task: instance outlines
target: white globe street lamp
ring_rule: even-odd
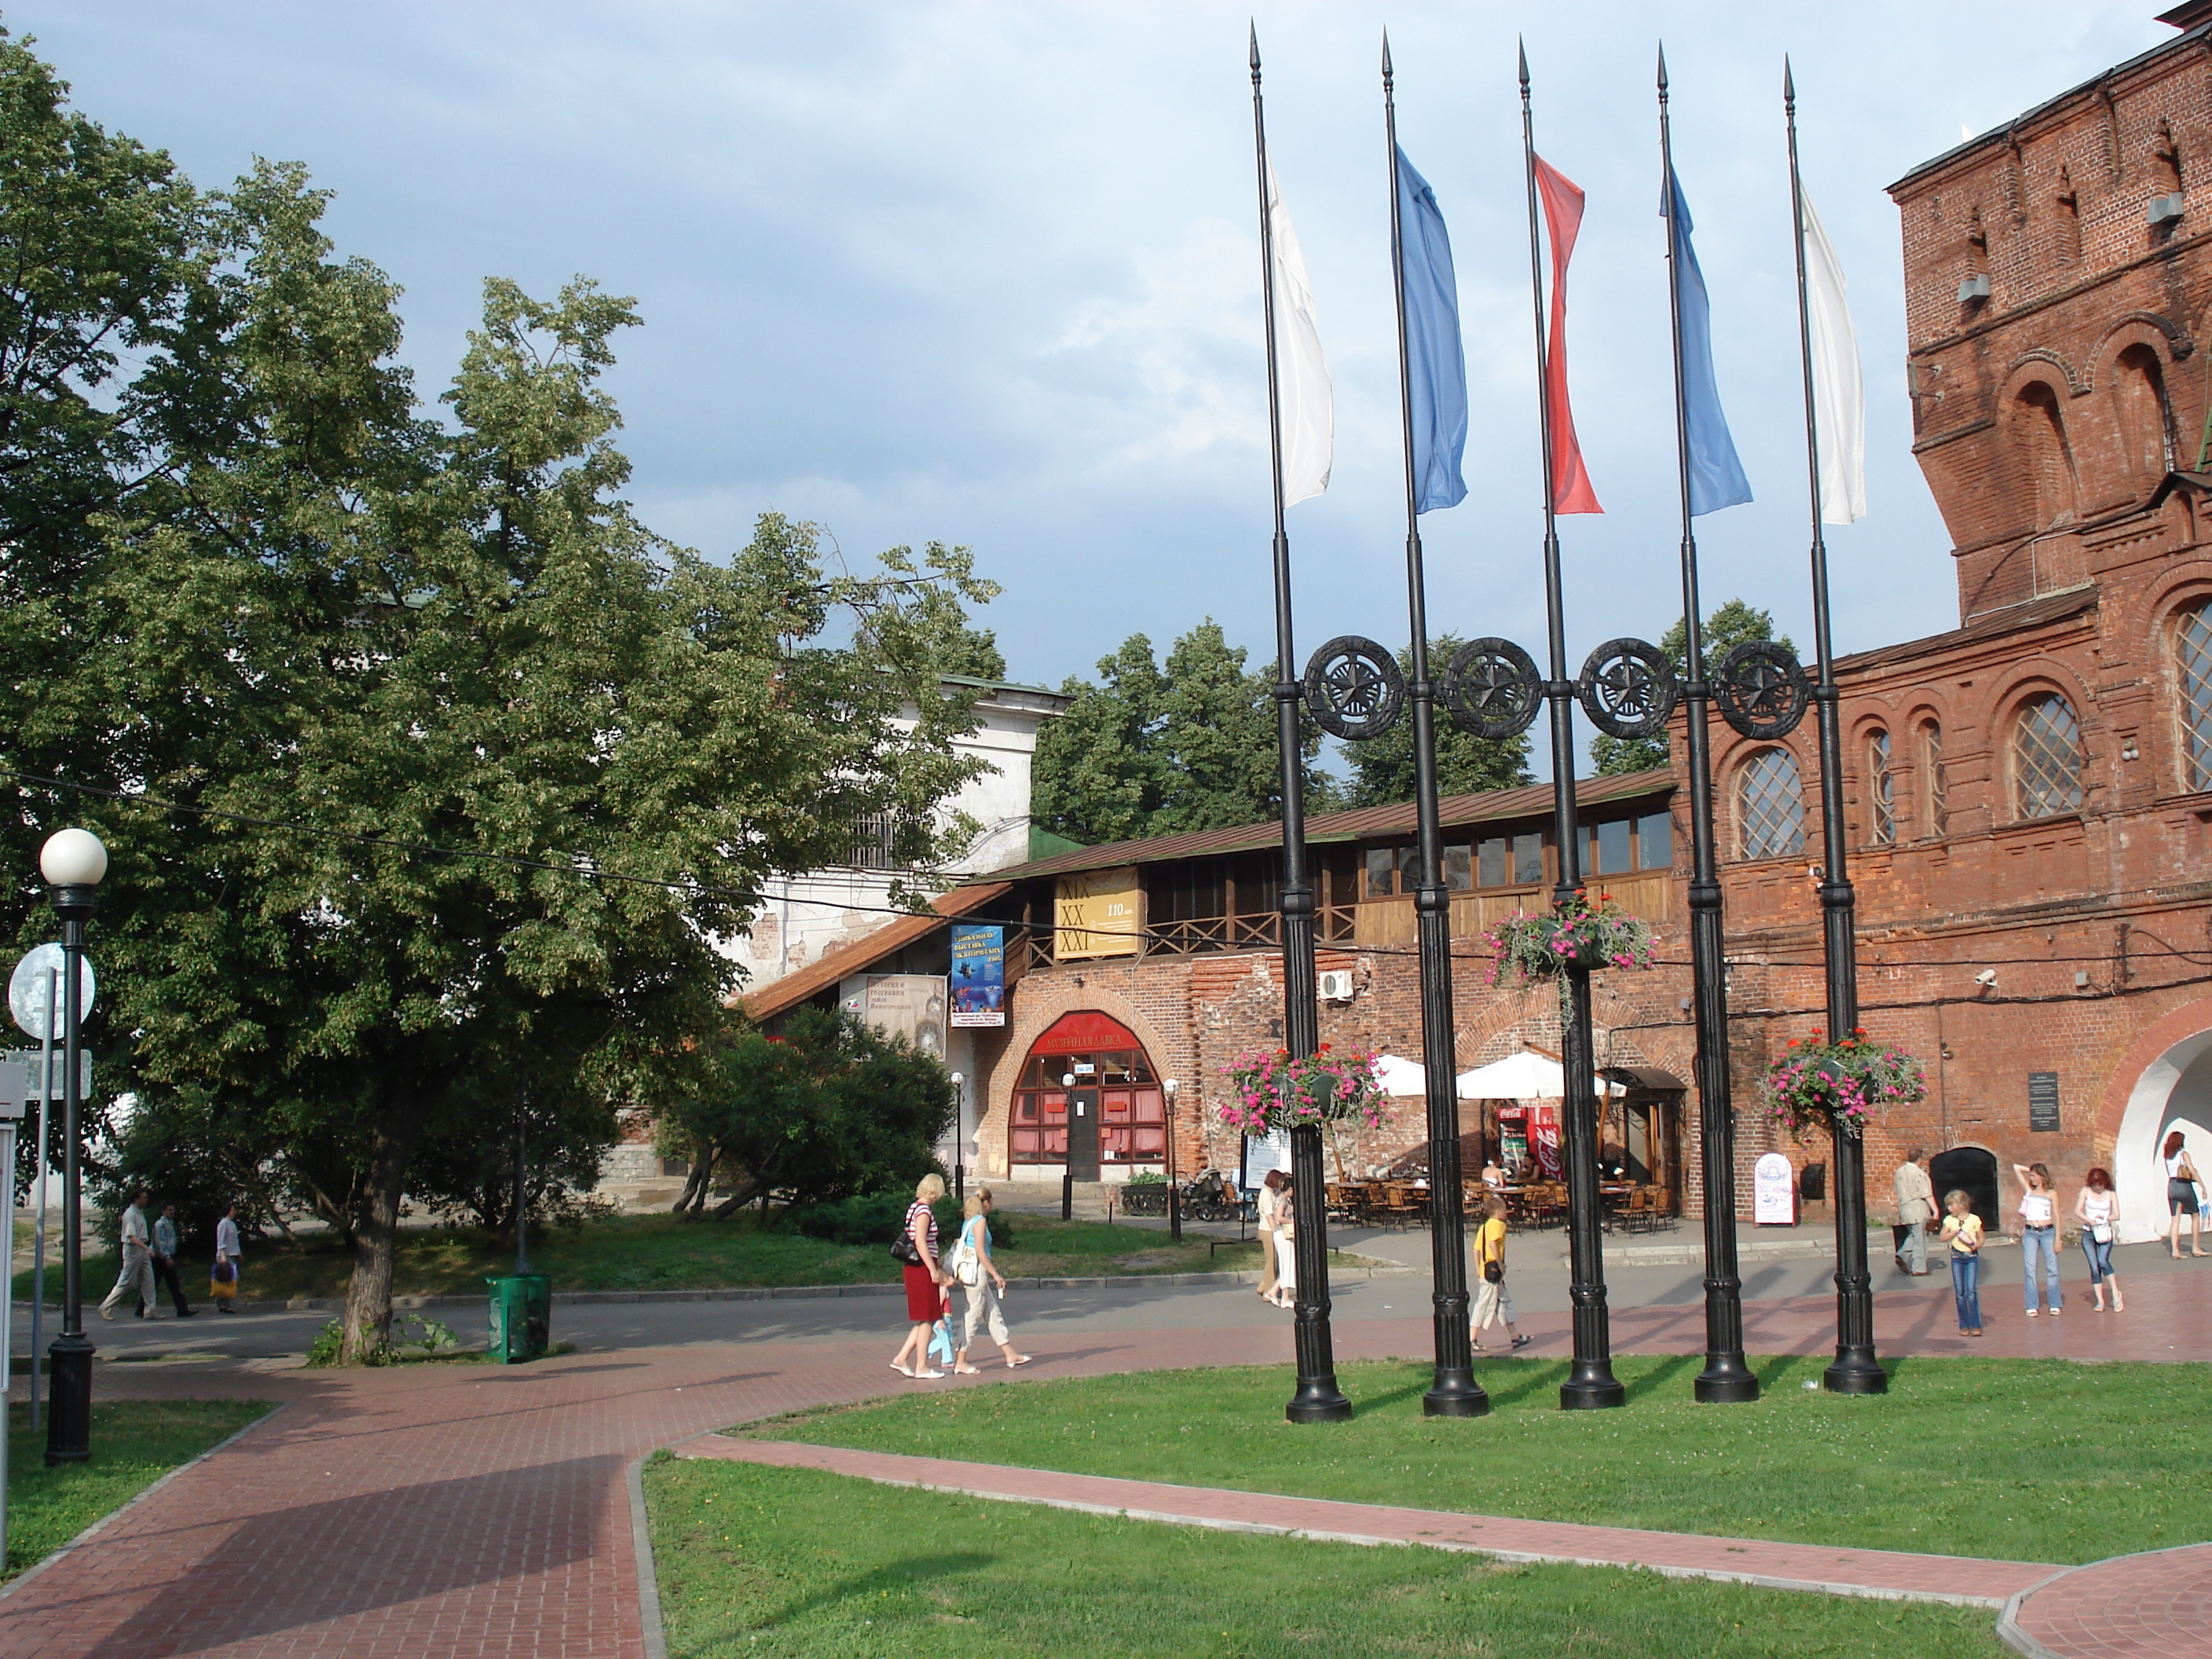
[[[52,1389],[46,1462],[51,1466],[88,1459],[93,1346],[83,1334],[82,1281],[81,1158],[82,977],[85,924],[96,908],[97,889],[108,867],[108,852],[97,836],[84,829],[68,828],[52,835],[40,850],[40,872],[51,887],[54,908],[63,925],[64,974],[64,1087],[63,1227],[64,1304],[63,1329],[49,1349]]]

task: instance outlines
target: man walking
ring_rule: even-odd
[[[1913,1147],[1895,1172],[1896,1223],[1899,1232],[1897,1259],[1899,1269],[1915,1276],[1924,1276],[1929,1271],[1927,1258],[1927,1225],[1936,1215],[1926,1154],[1922,1148]]]
[[[181,1283],[178,1264],[179,1237],[174,1203],[165,1205],[153,1228],[152,1261],[156,1279],[167,1287],[178,1318],[194,1316],[197,1310],[188,1304]]]
[[[103,1319],[113,1320],[113,1308],[128,1293],[135,1293],[138,1300],[137,1316],[144,1317],[159,1305],[151,1261],[149,1230],[143,1207],[149,1195],[143,1188],[133,1189],[122,1218],[120,1238],[122,1266],[115,1285],[98,1309]]]

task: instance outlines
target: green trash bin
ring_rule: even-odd
[[[486,1277],[489,1291],[489,1352],[495,1360],[505,1364],[523,1363],[544,1355],[549,1345],[550,1283],[549,1275],[533,1273]]]

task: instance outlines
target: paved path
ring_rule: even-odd
[[[90,1540],[0,1596],[0,1656],[404,1656],[646,1659],[625,1471],[644,1452],[744,1420],[908,1388],[885,1370],[896,1310],[884,1306],[885,1328],[874,1336],[733,1343],[725,1340],[580,1352],[528,1367],[442,1366],[347,1373],[258,1370],[275,1361],[101,1364],[95,1375],[103,1395],[162,1397],[249,1396],[284,1401],[281,1415],[155,1490]],[[2125,1317],[1997,1322],[1978,1345],[1952,1335],[1946,1295],[1906,1292],[1878,1298],[1876,1328],[1883,1352],[2051,1353],[2083,1358],[2212,1358],[2211,1282],[2182,1274],[2142,1279]],[[1258,1326],[1192,1323],[1121,1331],[1034,1327],[1023,1338],[1041,1361],[1024,1378],[1255,1362],[1290,1365],[1287,1320]],[[1746,1322],[1753,1352],[1825,1353],[1832,1340],[1832,1298],[1751,1304]],[[1702,1343],[1698,1310],[1671,1307],[1616,1312],[1619,1350],[1693,1353]],[[1336,1352],[1346,1358],[1425,1353],[1427,1320],[1391,1316],[1340,1322]],[[2027,1598],[2021,1626],[2038,1630],[2049,1608],[2105,1623],[2094,1568]],[[2212,1559],[2169,1557],[2168,1581],[2212,1590]],[[1565,1316],[1545,1314],[1527,1322],[1545,1354],[1566,1352]],[[210,1320],[179,1327],[96,1327],[94,1338],[200,1331]],[[2053,1654],[2089,1653],[2056,1627],[2041,1639]],[[2123,1585],[2126,1613],[2145,1606],[2139,1590]]]
[[[1999,1625],[2000,1638],[2031,1659],[2201,1659],[2212,1649],[2212,1544],[2122,1557],[2061,1572],[2012,1598]]]
[[[2010,1598],[2050,1578],[2058,1569],[2041,1564],[1840,1548],[1462,1514],[1107,1478],[712,1434],[678,1444],[678,1455],[823,1470],[884,1484],[1183,1524],[1372,1545],[1419,1545],[1486,1553],[1508,1560],[1649,1568],[1669,1576],[1703,1577],[1784,1589],[2002,1608]]]

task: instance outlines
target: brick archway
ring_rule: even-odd
[[[2123,1242],[2142,1242],[2165,1236],[2166,1224],[2164,1182],[2154,1163],[2158,1140],[2177,1082],[2193,1062],[2212,1050],[2212,999],[2199,999],[2174,1010],[2142,1032],[2112,1070],[2099,1110],[2094,1139],[2095,1155],[2110,1165],[2120,1199],[2120,1237]]]
[[[1133,1033],[1163,1075],[1176,1075],[1176,1066],[1188,1057],[1188,1042],[1162,1029],[1133,999],[1110,984],[1098,982],[1108,976],[1101,971],[1085,975],[1087,984],[1059,975],[1024,976],[1010,995],[1011,1011],[1005,1041],[989,1076],[984,1116],[975,1130],[981,1165],[1000,1179],[1013,1179],[1008,1134],[1016,1078],[1036,1042],[1063,1015],[1084,1010],[1101,1012]]]

